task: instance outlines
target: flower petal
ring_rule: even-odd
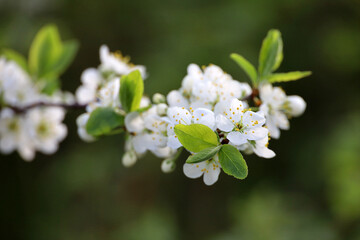
[[[206,166],[205,162],[200,162],[202,163],[192,164],[188,164],[186,162],[183,166],[183,171],[186,177],[187,176],[188,178],[192,178],[192,179],[200,177],[203,173],[205,171],[202,171]]]
[[[243,133],[232,131],[234,132],[230,132],[227,136],[227,139],[232,143],[235,145],[240,145],[246,143],[247,143],[247,139],[248,139],[246,135]]]
[[[221,131],[228,132],[232,131],[234,128],[234,124],[227,118],[224,115],[220,114],[216,116],[216,127],[220,129]]]
[[[207,126],[213,130],[215,130],[215,120],[214,113],[211,111],[207,109],[201,108],[194,110],[192,119],[194,123],[202,124]]]

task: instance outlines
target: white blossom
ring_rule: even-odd
[[[228,133],[226,137],[232,144],[236,145],[240,145],[252,140],[259,140],[267,136],[268,132],[266,128],[262,127],[265,122],[265,118],[261,114],[248,110],[246,111],[242,102],[235,98],[230,101],[222,102],[218,103],[216,107],[215,106],[216,122],[217,128],[224,132]]]
[[[135,70],[139,70],[144,80],[146,77],[146,69],[144,66],[138,65],[134,65],[128,62],[131,60],[127,57],[123,57],[120,53],[111,53],[109,49],[106,45],[102,45],[100,49],[100,59],[101,63],[100,68],[102,71],[109,72],[113,72],[117,74],[118,75],[126,75]]]
[[[14,62],[10,61],[1,60],[2,64],[0,71],[0,93],[2,92],[3,97],[5,102],[11,105],[20,107],[32,104],[40,100],[40,95],[39,91],[32,82],[30,76],[18,65]]]
[[[234,146],[236,147],[240,150],[245,152],[246,154],[250,154],[255,153],[257,156],[265,158],[271,158],[275,157],[275,152],[268,148],[269,138],[267,137],[264,138],[259,140],[253,140],[239,146]]]
[[[79,136],[83,141],[88,142],[92,142],[96,140],[96,138],[87,133],[86,129],[86,125],[88,120],[90,116],[90,114],[88,113],[84,113],[77,117],[76,122],[78,127],[77,131]]]
[[[9,154],[16,150],[17,150],[23,159],[29,161],[33,160],[34,156],[35,156],[35,152],[32,139],[29,136],[26,128],[25,119],[23,115],[16,115],[13,110],[8,108],[4,108],[0,113],[0,148],[1,152],[5,154]]]
[[[260,111],[264,113],[266,118],[266,125],[269,131],[272,138],[278,139],[280,136],[280,129],[285,130],[289,130],[289,123],[288,118],[294,116],[299,116],[305,111],[306,105],[305,101],[301,97],[297,96],[286,96],[285,92],[279,87],[274,87],[270,84],[264,84],[259,87],[260,96],[262,103],[260,107]]]
[[[203,180],[205,184],[209,186],[214,184],[218,179],[219,175],[221,171],[221,166],[218,159],[218,155],[215,155],[212,159],[198,163],[191,164],[185,163],[183,167],[183,171],[186,176],[193,179],[196,178],[203,176]]]
[[[65,109],[58,107],[47,107],[45,108],[34,108],[30,110],[26,113],[26,127],[29,132],[29,136],[35,148],[39,151],[46,154],[52,154],[57,151],[59,142],[65,138],[67,134],[67,128],[62,122],[64,118],[65,114]]]

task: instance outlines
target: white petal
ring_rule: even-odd
[[[275,157],[276,154],[271,150],[265,147],[258,147],[254,148],[254,150],[255,154],[259,156],[260,157],[267,158],[271,158]]]
[[[240,145],[246,143],[248,138],[247,137],[244,133],[237,132],[233,131],[234,132],[231,132],[227,135],[227,139],[232,143],[235,145]]]
[[[290,114],[295,117],[302,115],[306,108],[306,103],[303,98],[302,98],[299,96],[288,96],[287,99],[288,103],[289,101],[290,109]]]
[[[244,113],[243,120],[242,124],[243,122],[244,127],[249,128],[260,127],[265,124],[265,119],[262,113],[256,113],[252,111],[248,111]]]
[[[134,149],[137,154],[141,154],[145,153],[148,149],[150,145],[150,143],[149,145],[150,140],[148,135],[138,135],[133,137],[132,138],[132,144]]]
[[[220,172],[221,172],[220,168],[215,165],[216,164],[211,162],[213,162],[212,160],[209,165],[207,169],[209,169],[208,170],[204,172],[204,175],[203,180],[205,184],[209,186],[214,184],[218,180]],[[215,167],[211,166],[214,164],[215,166]]]
[[[128,114],[127,114],[125,118],[125,124],[126,128],[129,132],[133,132],[137,133],[143,131],[145,127],[145,124],[142,118],[140,113],[136,112],[132,112]]]
[[[92,142],[96,140],[97,139],[87,133],[86,129],[84,128],[78,128],[78,130],[77,131],[79,136],[83,141],[88,142]]]
[[[168,147],[165,147],[161,148],[151,149],[151,152],[156,156],[160,158],[167,158],[172,156],[176,151],[175,152],[172,148]]]
[[[278,127],[276,125],[272,120],[273,119],[269,117],[268,119],[267,117],[266,125],[268,129],[270,136],[275,139],[279,139],[280,135],[280,131]]]
[[[177,149],[182,146],[182,145],[178,139],[175,135],[170,135],[172,136],[168,136],[168,139],[167,146],[173,149]]]
[[[244,132],[248,140],[259,140],[264,138],[268,136],[268,129],[267,129],[263,127],[256,127],[258,128],[253,128],[244,130]]]
[[[171,107],[169,108],[168,109],[168,113],[167,113],[169,118],[173,124],[183,124],[187,125],[191,124],[191,115],[188,110],[185,109],[185,107]]]
[[[174,90],[167,95],[167,101],[169,106],[172,107],[182,107],[189,108],[189,104],[188,100],[178,91]]]
[[[80,86],[76,91],[76,97],[77,101],[81,104],[86,104],[90,102],[95,100],[95,96],[96,92],[94,91],[95,90],[86,86]]]
[[[288,130],[290,126],[289,127],[289,122],[286,115],[283,113],[279,111],[276,111],[274,115],[273,114],[273,119],[276,124],[279,128],[284,130]]]
[[[225,132],[229,132],[233,130],[234,128],[234,124],[227,118],[224,115],[220,114],[216,116],[216,127]]]
[[[97,69],[93,68],[89,68],[82,72],[81,79],[82,83],[87,87],[94,90],[97,88],[100,83],[102,78],[100,73]]]
[[[185,163],[183,167],[183,171],[186,177],[194,179],[200,177],[203,173],[203,171],[202,171],[206,166],[205,162],[199,162],[201,163],[193,164],[189,164]]]
[[[192,118],[194,123],[202,124],[207,126],[213,130],[215,130],[215,120],[214,113],[211,111],[207,109],[201,108],[194,110],[193,114],[193,118]]]

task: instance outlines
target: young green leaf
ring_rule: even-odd
[[[116,128],[118,128],[124,126],[124,116],[120,115],[113,110],[113,109],[109,107],[106,107],[102,108],[98,108],[96,109],[92,112],[86,125],[86,129],[87,133],[95,137],[107,134],[109,134]]]
[[[13,61],[19,65],[24,71],[28,72],[28,67],[27,62],[24,56],[23,56],[19,53],[13,50],[9,49],[3,49],[2,51],[2,55],[6,57],[5,58],[11,61]]]
[[[266,37],[263,41],[259,57],[259,74],[261,79],[262,79],[267,76],[272,72],[276,70],[280,65],[283,58],[283,52],[282,54],[283,46],[283,45],[281,37],[281,33],[277,30],[270,30],[267,35]]]
[[[40,79],[40,78],[49,73],[49,69],[53,63],[59,56],[62,50],[62,45],[58,30],[56,26],[52,25],[47,25],[40,30],[35,37],[30,48],[29,57],[29,67],[30,73]]]
[[[138,70],[134,71],[129,74],[122,77],[120,83],[120,100],[123,107],[126,112],[131,112],[136,110],[139,108],[144,89],[143,81],[140,73]]]
[[[246,178],[248,173],[248,169],[246,163],[238,149],[237,150],[234,146],[228,145],[223,145],[219,152],[219,160],[223,171],[229,175],[236,177],[234,178],[242,179]]]
[[[193,155],[189,156],[187,160],[186,159],[186,163],[196,163],[208,160],[215,156],[219,151],[221,148],[221,144],[220,146],[207,148]]]
[[[254,84],[257,82],[257,72],[255,68],[252,64],[239,54],[234,53],[229,56],[245,71],[245,72]]]
[[[302,71],[304,72],[298,71],[294,71],[292,72],[284,73],[280,73],[272,74],[268,77],[267,81],[271,83],[280,82],[285,82],[297,80],[308,76],[312,74],[311,71]]]
[[[174,131],[180,142],[186,149],[192,152],[199,152],[207,148],[219,146],[219,140],[218,142],[217,134],[208,127],[204,125],[200,124],[195,124],[187,125],[179,124],[175,126]]]
[[[73,61],[78,50],[79,45],[77,41],[73,40],[66,42],[62,44],[61,49],[58,56],[55,58],[48,70],[50,72],[53,74],[59,75],[63,73],[71,63]]]

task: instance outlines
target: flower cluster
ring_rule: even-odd
[[[248,172],[246,163],[241,153],[252,154],[265,158],[271,158],[276,155],[268,146],[270,138],[280,138],[280,130],[289,130],[289,118],[300,116],[305,111],[306,103],[300,96],[287,96],[282,88],[272,85],[276,83],[296,80],[312,74],[307,72],[274,73],[282,61],[282,42],[280,32],[276,30],[270,30],[264,41],[260,52],[258,69],[240,55],[232,53],[231,58],[244,70],[251,80],[251,86],[247,83],[236,80],[218,66],[212,64],[201,68],[195,64],[190,64],[182,81],[180,89],[171,91],[165,96],[159,93],[155,94],[151,100],[144,95],[144,85],[143,81],[146,77],[146,70],[144,66],[132,64],[118,52],[112,53],[106,45],[100,47],[100,65],[96,68],[88,68],[81,74],[81,83],[74,96],[59,89],[59,77],[72,60],[77,48],[77,43],[73,41],[62,42],[55,26],[47,26],[42,29],[35,38],[29,53],[29,62],[12,50],[5,51],[5,58],[0,58],[0,152],[7,154],[17,150],[25,160],[33,160],[36,150],[49,155],[57,151],[59,142],[64,139],[67,133],[67,127],[62,123],[67,108],[82,108],[86,111],[77,117],[78,134],[81,139],[87,142],[92,142],[103,136],[124,133],[126,141],[125,146],[125,153],[122,158],[123,165],[129,167],[135,164],[137,160],[149,152],[162,159],[161,170],[167,174],[175,169],[175,163],[183,148],[191,154],[183,166],[183,173],[190,178],[198,178],[202,176],[206,185],[214,185],[222,171],[239,179],[244,179]]]
[[[146,76],[146,70],[144,66],[134,65],[129,62],[129,58],[121,56],[121,53],[111,53],[106,45],[100,46],[100,59],[101,63],[98,68],[89,68],[82,72],[81,79],[82,84],[76,91],[76,100],[81,104],[86,104],[86,112],[79,116],[77,120],[78,129],[78,133],[82,140],[89,142],[95,141],[95,138],[89,134],[87,132],[85,128],[90,115],[97,107],[110,107],[118,110],[122,109],[119,96],[120,88],[120,79],[121,77],[130,73],[135,70],[139,70],[144,79]],[[143,96],[141,106],[145,107],[149,105],[149,99]]]
[[[5,154],[9,154],[14,151],[17,150],[23,159],[30,161],[35,157],[35,152],[39,151],[46,154],[52,154],[57,151],[59,142],[63,140],[67,134],[67,128],[62,122],[65,115],[65,108],[54,106],[45,106],[34,108],[30,108],[26,111],[23,111],[26,107],[45,102],[56,105],[58,103],[70,103],[74,101],[73,95],[59,91],[54,93],[50,96],[42,93],[42,85],[35,83],[28,73],[13,61],[9,61],[4,58],[0,58],[0,100],[1,104],[0,119],[0,151]]]

